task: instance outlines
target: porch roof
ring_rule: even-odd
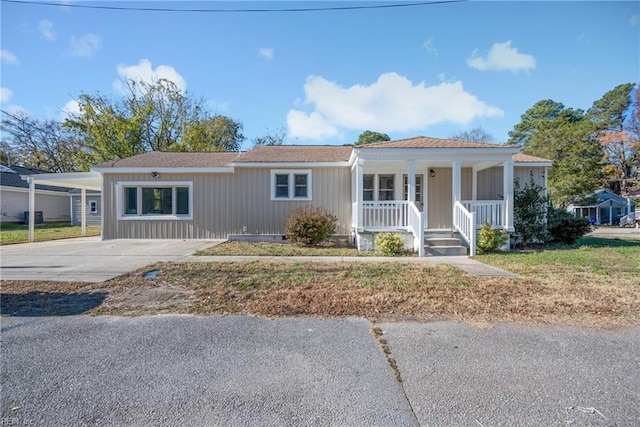
[[[368,144],[355,147],[355,148],[369,150],[381,149],[400,148],[473,148],[495,148],[499,149],[510,148],[519,149],[519,146],[506,146],[503,144],[493,144],[480,142],[464,141],[448,139],[427,137],[423,136],[418,136],[418,137],[382,142]]]

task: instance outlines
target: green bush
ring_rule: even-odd
[[[591,228],[588,219],[584,218],[576,218],[568,212],[550,207],[548,214],[548,230],[550,234],[552,242],[559,243],[563,243],[569,245],[573,244],[581,237],[591,231]]]
[[[488,223],[484,223],[481,227],[478,233],[477,250],[479,254],[492,252],[506,243],[508,238],[507,233],[501,229],[495,229]]]
[[[320,207],[315,208],[309,207],[302,207],[291,210],[286,219],[285,232],[286,238],[293,243],[301,245],[310,246],[317,245],[328,240],[337,230],[337,217],[324,208]]]
[[[376,235],[374,240],[376,249],[382,253],[387,256],[395,256],[403,254],[405,252],[404,247],[404,240],[400,234],[394,233],[381,233]]]
[[[521,187],[519,180],[515,179],[514,190],[514,224],[515,232],[522,236],[522,244],[527,245],[531,243],[544,243],[549,240],[549,235],[547,229],[546,218],[548,199],[544,194],[544,188],[536,184],[532,175],[529,182],[523,187]]]

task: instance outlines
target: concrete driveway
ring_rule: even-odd
[[[0,246],[0,279],[5,280],[34,280],[99,282],[107,280],[152,263],[162,261],[176,261],[187,257],[197,250],[213,246],[221,241],[187,240],[100,240],[100,236],[84,238],[70,239]]]

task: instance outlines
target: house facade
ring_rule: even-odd
[[[102,199],[100,191],[88,191],[85,195],[85,224],[91,226],[101,226],[102,210]],[[81,190],[77,189],[74,189],[69,192],[70,203],[71,223],[73,225],[79,226],[82,222],[82,197]]]
[[[255,236],[277,240],[282,238],[286,216],[292,209],[302,206],[321,206],[331,211],[338,219],[338,234],[349,237],[361,249],[370,249],[375,233],[389,231],[404,233],[407,246],[423,254],[425,233],[457,231],[474,255],[476,228],[484,222],[513,232],[513,181],[527,182],[531,179],[544,188],[550,161],[520,154],[518,147],[421,137],[355,147],[349,146],[263,146],[241,153],[173,153],[153,152],[111,162],[91,169],[102,176],[103,238],[176,239],[222,239]]]
[[[21,177],[27,175],[43,175],[48,173],[41,170],[12,165],[0,165],[0,223],[24,223],[27,219],[24,213],[29,212],[29,184]],[[44,185],[36,185],[34,194],[38,207],[35,216],[37,220],[41,219],[45,222],[64,222],[70,220],[70,207],[67,193],[70,189]]]
[[[588,196],[581,202],[574,203],[568,206],[567,210],[577,218],[585,218],[589,219],[590,223],[597,225],[617,225],[623,217],[627,216],[636,210],[636,204],[630,200],[603,188]]]

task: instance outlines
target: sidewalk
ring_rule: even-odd
[[[338,257],[316,256],[198,256],[192,255],[180,259],[180,262],[249,262],[253,261],[272,262],[320,262],[332,263],[349,262],[356,263],[379,262],[414,263],[435,264],[446,264],[454,266],[472,275],[478,276],[495,277],[517,277],[516,274],[487,265],[466,256],[457,256],[405,257]]]

